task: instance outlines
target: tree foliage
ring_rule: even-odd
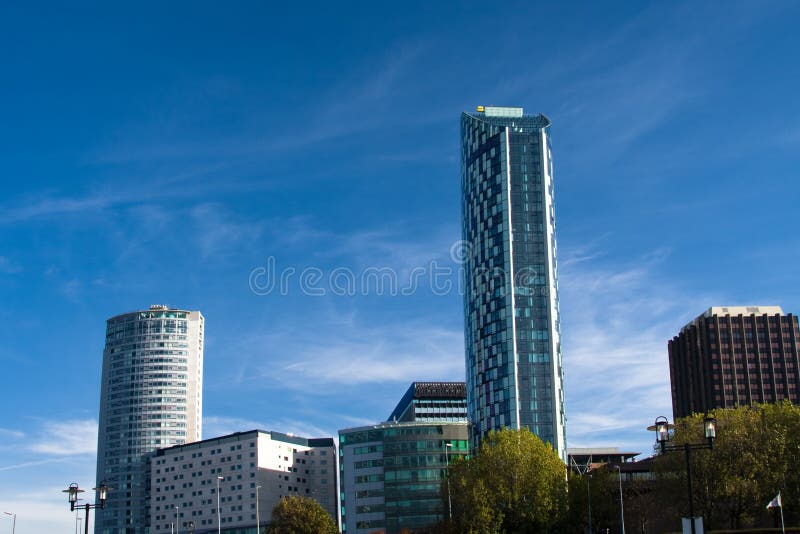
[[[451,466],[449,472],[453,519],[451,531],[471,534],[534,533],[553,531],[562,519],[566,508],[566,476],[565,465],[549,445],[545,444],[527,429],[518,430],[504,429],[490,433],[484,438],[476,455],[466,460],[458,459]]]
[[[691,452],[693,492],[695,513],[704,517],[706,529],[740,528],[752,526],[774,526],[774,518],[764,507],[780,490],[783,501],[785,518],[794,522],[800,519],[796,515],[800,502],[800,408],[787,402],[782,404],[770,404],[715,411],[712,415],[717,418],[717,437],[712,451],[695,450]],[[676,452],[662,455],[655,464],[658,477],[657,489],[661,502],[673,503],[677,513],[687,515],[688,508],[685,455]],[[672,442],[676,444],[704,442],[702,413],[676,421],[675,433]]]
[[[334,521],[325,509],[315,500],[299,496],[282,497],[282,500],[272,509],[272,522],[269,529],[270,534],[338,534],[338,529]]]
[[[592,532],[602,532],[608,528],[615,532],[620,530],[620,515],[617,471],[612,471],[605,467],[601,467],[582,475],[570,471],[568,487],[569,520],[563,527],[564,532],[584,533],[588,531],[589,515],[589,501],[591,504]]]

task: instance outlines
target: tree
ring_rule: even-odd
[[[553,449],[525,428],[521,430],[504,429],[487,434],[474,457],[454,461],[449,470],[453,517],[450,529],[455,532],[472,534],[519,533],[536,533],[553,531],[564,516],[566,505],[566,467]]]
[[[588,511],[589,493],[591,493],[592,525],[592,532],[601,532],[608,527],[613,531],[618,531],[620,524],[617,472],[611,470],[606,466],[602,466],[585,474],[570,473],[568,485],[569,520],[562,530],[566,532],[584,533],[588,531]]]
[[[727,528],[736,529],[751,526],[773,526],[771,516],[764,506],[781,490],[787,521],[798,521],[795,512],[800,504],[800,471],[796,467],[800,461],[800,407],[785,402],[781,404],[768,404],[713,411],[712,415],[718,420],[717,437],[712,451],[692,451],[692,476],[695,513],[703,516],[706,528]],[[680,453],[669,453],[658,458],[655,467],[658,478],[657,491],[661,502],[678,504],[678,511],[685,516],[687,509],[685,457]],[[675,444],[703,442],[702,427],[703,414],[697,414],[677,421],[673,440]]]
[[[269,529],[270,534],[337,534],[338,530],[332,518],[318,502],[309,498],[298,496],[282,497],[282,500],[272,509],[272,522]]]

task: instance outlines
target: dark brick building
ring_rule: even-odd
[[[784,313],[778,306],[756,306],[751,307],[713,307],[682,328],[680,333],[668,343],[673,412],[675,419],[717,408],[729,408],[760,403],[771,403],[787,400],[800,405],[798,394],[800,366],[800,334],[797,316]]]

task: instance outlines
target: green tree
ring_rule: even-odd
[[[451,466],[449,471],[452,502],[453,520],[450,530],[454,532],[473,534],[522,533],[552,532],[563,518],[566,507],[566,467],[553,449],[525,428],[521,430],[504,429],[489,433],[482,441],[476,455],[466,460],[458,459]]]
[[[620,520],[618,488],[618,482],[616,471],[612,471],[605,465],[582,475],[573,472],[569,474],[568,493],[569,521],[564,526],[561,531],[581,533],[588,531],[589,512],[588,514],[589,493],[591,493],[591,502],[592,532],[604,532],[606,528],[615,532],[620,530]]]
[[[272,520],[269,530],[270,534],[338,534],[338,529],[334,521],[324,508],[315,500],[299,496],[282,497],[282,500],[272,509]]]
[[[781,490],[787,520],[798,521],[794,512],[800,504],[800,471],[796,467],[800,461],[800,408],[787,402],[782,404],[769,404],[714,411],[712,415],[718,420],[716,440],[712,451],[692,451],[692,476],[695,513],[704,517],[706,529],[735,529],[756,526],[773,526],[773,519],[764,506]],[[678,451],[658,457],[655,468],[658,478],[657,491],[661,502],[676,504],[679,513],[685,516],[688,510],[685,456]],[[677,421],[672,443],[676,444],[704,442],[701,413]]]

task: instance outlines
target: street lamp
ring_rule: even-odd
[[[261,484],[257,484],[255,490],[256,488],[256,519],[257,525],[256,534],[260,534],[260,527],[259,504],[259,489],[262,488]]]
[[[622,483],[621,466],[616,464],[615,468],[617,469],[619,476],[619,488],[620,504],[621,526],[621,534],[625,534],[624,512],[624,508],[622,488]]]
[[[13,516],[12,529],[12,534],[16,534],[15,533],[16,513],[6,512],[4,512],[4,514],[9,516]]]
[[[693,499],[691,467],[691,450],[713,449],[713,443],[716,436],[716,419],[706,415],[703,422],[704,434],[707,442],[702,443],[692,443],[686,442],[682,445],[672,444],[668,444],[670,437],[669,430],[675,427],[668,422],[667,417],[661,416],[655,419],[654,425],[647,429],[656,431],[656,442],[659,446],[662,454],[668,452],[684,451],[686,461],[687,481],[689,512],[689,519],[691,526],[691,533],[696,534]]]
[[[447,486],[448,496],[448,503],[449,519],[452,524],[452,511],[451,492],[450,488],[449,465],[449,451],[452,447],[452,443],[448,441],[445,445],[446,467]]]
[[[179,531],[179,507],[177,504],[175,507],[175,534],[180,534]]]
[[[218,527],[218,534],[221,534],[221,530],[220,501],[220,487],[219,482],[225,478],[221,476],[217,476],[217,505]]]
[[[98,508],[103,509],[108,495],[108,491],[112,489],[105,482],[101,482],[98,486],[92,489],[98,493],[98,503],[94,504],[87,503],[82,506],[85,510],[84,526],[85,530],[85,534],[88,534],[89,526],[89,510]],[[80,489],[77,483],[72,482],[66,490],[61,491],[68,494],[68,501],[70,504],[70,512],[75,511],[78,499],[78,494],[85,491]]]

